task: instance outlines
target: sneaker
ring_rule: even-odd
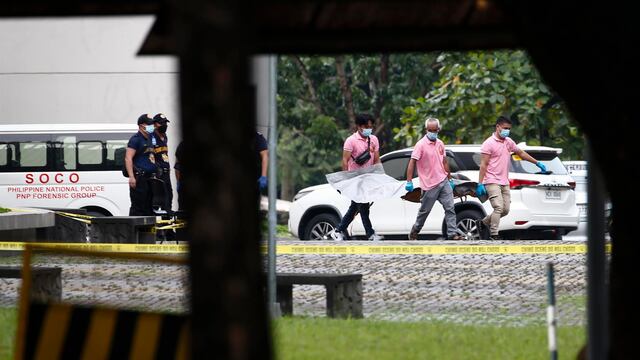
[[[368,239],[370,241],[380,241],[384,239],[383,237],[378,235],[375,233],[371,235]]]
[[[343,241],[344,239],[344,237],[342,233],[333,229],[329,234],[329,238],[336,241]]]
[[[408,236],[408,240],[417,240],[418,234],[417,232],[416,232],[412,229],[409,235]]]

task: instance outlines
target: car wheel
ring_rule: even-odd
[[[483,217],[482,213],[476,210],[467,209],[456,214],[456,223],[459,231],[459,235],[463,236],[467,240],[476,240],[487,239],[489,235],[489,229],[486,227],[482,227],[482,229],[478,229],[477,224],[477,220],[482,219]],[[443,236],[447,235],[446,221],[443,225]]]
[[[335,229],[339,223],[339,218],[335,215],[327,213],[323,213],[315,216],[309,221],[305,229],[304,233],[303,240],[326,240],[330,238],[328,234]]]

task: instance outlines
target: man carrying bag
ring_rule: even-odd
[[[379,148],[379,142],[377,137],[372,134],[373,122],[373,117],[368,114],[358,114],[355,119],[357,131],[345,140],[343,148],[342,171],[351,171],[373,166],[375,164],[380,163]],[[359,212],[365,229],[368,240],[381,240],[381,237],[376,234],[369,218],[369,213],[370,203],[357,203],[351,200],[351,205],[339,224],[334,231],[330,233],[331,238],[337,241],[345,240],[346,230],[353,220],[356,214]]]

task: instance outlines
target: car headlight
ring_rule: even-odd
[[[305,191],[303,192],[299,192],[294,196],[293,200],[294,202],[311,193],[311,191]]]

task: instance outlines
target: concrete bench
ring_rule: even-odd
[[[324,285],[326,289],[326,312],[328,317],[348,318],[346,317],[359,318],[363,318],[362,279],[362,274],[319,274],[297,273],[277,273],[276,277],[277,289],[276,296],[283,315],[291,315],[293,312],[293,304],[292,293],[293,285]]]
[[[32,276],[31,297],[33,301],[41,302],[60,301],[62,293],[61,274],[61,268],[57,267],[34,267],[31,272]],[[22,276],[22,270],[20,267],[0,266],[0,278],[13,278],[20,279]]]
[[[97,217],[92,220],[90,231],[91,243],[128,243],[151,244],[155,244],[155,234],[152,230],[156,222],[156,216],[111,216],[107,217]]]

